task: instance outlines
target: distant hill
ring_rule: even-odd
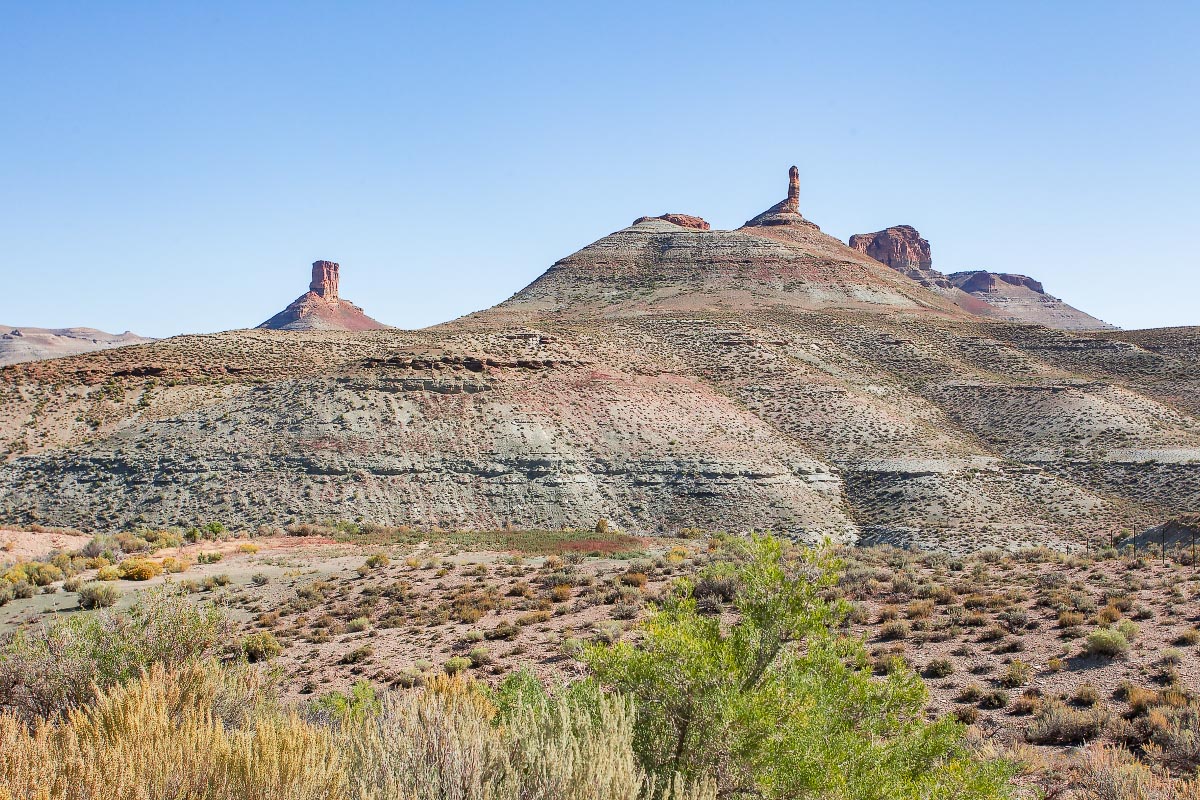
[[[128,331],[122,334],[112,334],[90,328],[80,327],[54,329],[0,325],[0,366],[79,354],[104,349],[154,341],[153,339],[139,336]]]

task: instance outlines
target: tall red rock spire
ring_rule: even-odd
[[[331,261],[318,260],[312,263],[312,277],[309,289],[329,301],[334,301],[338,299],[338,286],[339,264]]]
[[[798,167],[794,165],[789,168],[789,184],[787,198],[785,202],[785,209],[799,213],[799,200],[800,184]]]
[[[799,226],[820,230],[817,226],[802,216],[799,209],[800,191],[800,180],[798,167],[794,165],[789,168],[788,174],[789,178],[786,199],[780,201],[767,210],[747,222],[745,227],[772,227],[777,226],[794,227]]]

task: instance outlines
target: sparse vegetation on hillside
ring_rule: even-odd
[[[420,689],[379,693],[361,680],[348,695],[331,694],[304,711],[287,709],[246,661],[270,659],[280,646],[268,631],[243,639],[237,651],[244,657],[222,667],[213,660],[226,633],[221,612],[170,587],[147,590],[129,611],[82,613],[16,634],[0,654],[0,705],[9,709],[0,720],[0,786],[14,797],[25,797],[36,787],[52,787],[50,798],[155,796],[169,785],[191,797],[273,797],[281,785],[295,798],[443,797],[450,785],[463,800],[518,798],[660,798],[670,800],[760,796],[873,797],[868,785],[941,793],[955,774],[957,797],[998,797],[1008,794],[1004,762],[980,760],[964,744],[959,723],[922,719],[923,689],[915,674],[898,671],[883,681],[872,678],[863,652],[830,631],[840,611],[820,598],[833,584],[828,556],[796,552],[766,537],[746,544],[727,538],[705,581],[735,585],[732,626],[724,627],[716,615],[700,613],[691,581],[683,581],[639,629],[641,648],[613,634],[588,650],[587,658],[611,693],[589,678],[552,689],[529,673],[516,673],[492,688],[463,676],[435,676],[430,663],[414,670]],[[492,663],[492,645],[472,644],[468,653],[445,662],[446,673],[471,672]],[[567,560],[550,560],[546,583],[580,585]],[[703,707],[703,731],[687,723],[680,736],[678,709]],[[618,574],[647,576],[658,568],[649,560]],[[372,655],[365,644],[349,653],[351,666]],[[656,689],[669,688],[671,702],[664,708]],[[614,579],[611,591],[641,590]]]

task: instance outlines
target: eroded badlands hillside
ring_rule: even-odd
[[[826,235],[802,216],[790,197],[735,231],[714,231],[696,217],[644,218],[556,263],[533,284],[495,308],[426,331],[235,331],[8,368],[0,372],[0,438],[9,452],[0,472],[0,519],[82,527],[183,524],[212,519],[252,524],[321,519],[464,528],[589,526],[602,516],[631,531],[768,528],[802,536],[862,537],[965,550],[1009,542],[1061,544],[1091,534],[1139,529],[1200,506],[1200,329],[1080,333],[982,319],[913,280]]]

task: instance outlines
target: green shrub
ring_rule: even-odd
[[[172,666],[193,662],[215,651],[217,645],[228,638],[229,625],[223,614],[211,604],[192,604],[183,592],[168,586],[154,586],[141,593],[134,605],[122,612],[103,610],[70,614],[18,630],[0,649],[0,707],[8,707],[27,720],[37,716],[54,716],[69,708],[83,704],[93,697],[93,685],[103,688],[127,681],[155,663]],[[111,585],[92,583],[80,588],[81,603],[94,592],[117,592]]]
[[[371,555],[365,560],[365,566],[371,569],[375,569],[388,566],[390,563],[390,559],[386,553],[379,552]]]
[[[1044,704],[1027,729],[1026,738],[1030,743],[1046,745],[1053,744],[1058,745],[1077,744],[1098,739],[1103,733],[1111,718],[1110,711],[1099,706],[1081,710],[1073,709],[1058,701],[1051,701]]]
[[[1024,685],[1028,683],[1032,674],[1032,669],[1030,665],[1025,662],[1019,660],[1015,660],[1008,664],[1004,672],[999,679],[1000,684],[1007,688],[1015,688]]]
[[[1089,707],[1096,705],[1100,700],[1100,693],[1091,683],[1083,683],[1078,686],[1072,696],[1072,701],[1082,706]]]
[[[1009,698],[1007,693],[1001,689],[992,689],[984,692],[980,698],[979,705],[981,708],[994,710],[1003,708],[1008,705]]]
[[[13,585],[5,580],[0,580],[0,606],[4,606],[14,598]]]
[[[33,597],[36,592],[36,587],[31,583],[23,580],[13,584],[12,590],[14,598],[23,599],[28,599]]]
[[[443,664],[443,668],[446,673],[450,675],[455,675],[470,667],[471,663],[470,659],[463,657],[451,657]]]
[[[1128,640],[1119,630],[1108,628],[1100,628],[1088,635],[1083,652],[1089,656],[1114,657],[1121,656],[1128,652],[1129,646]]]
[[[741,584],[735,600],[736,621],[723,625],[720,619],[700,613],[691,592],[670,593],[639,627],[639,643],[592,644],[584,655],[602,683],[633,697],[638,716],[634,747],[648,771],[662,781],[677,773],[693,779],[716,774],[720,792],[778,800],[782,798],[835,796],[843,798],[916,797],[996,798],[1006,795],[1011,768],[1001,760],[976,759],[963,745],[961,725],[951,718],[926,723],[923,712],[928,698],[923,682],[910,670],[900,667],[881,680],[872,677],[862,643],[833,635],[841,610],[823,601],[823,592],[836,585],[835,563],[828,551],[796,550],[769,536],[725,541],[718,554],[735,566]],[[853,768],[847,768],[846,753],[855,753]]]
[[[313,710],[326,712],[340,721],[361,721],[380,710],[380,698],[375,689],[369,681],[359,680],[352,685],[348,694],[337,691],[327,692],[312,703]]]
[[[911,633],[911,627],[908,622],[900,620],[894,620],[884,624],[880,629],[879,638],[882,640],[894,640],[907,638]]]
[[[81,586],[78,593],[80,607],[88,610],[112,607],[121,597],[121,592],[115,587],[106,583],[94,583]]]
[[[954,671],[954,664],[948,659],[944,659],[940,658],[931,660],[926,666],[923,673],[928,677],[935,678],[943,678],[951,675]]]
[[[343,664],[356,664],[364,662],[372,656],[374,651],[372,647],[363,645],[343,655],[339,662]]]
[[[73,577],[65,580],[63,587],[64,591],[73,593],[78,592],[84,581],[78,577]]]
[[[244,637],[241,642],[241,650],[248,662],[253,663],[261,662],[270,660],[281,654],[283,650],[282,646],[270,631],[262,631]]]

